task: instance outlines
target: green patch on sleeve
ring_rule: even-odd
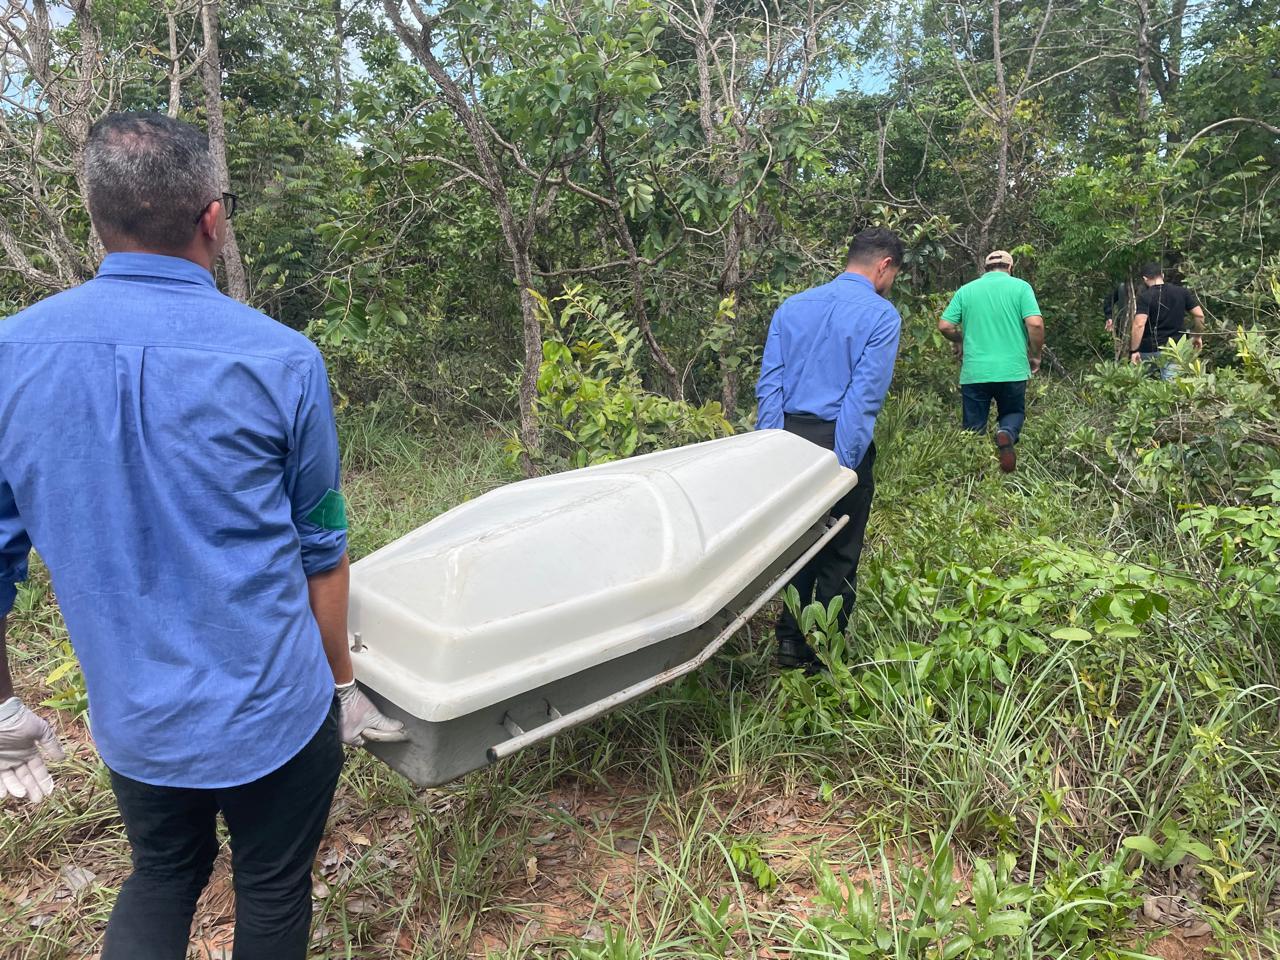
[[[306,520],[310,523],[323,529],[333,531],[346,530],[348,526],[345,498],[339,491],[330,488],[314,509],[307,515]]]

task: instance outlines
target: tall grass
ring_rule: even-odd
[[[816,678],[780,677],[771,664],[771,614],[759,618],[700,673],[551,743],[437,790],[418,790],[364,754],[352,756],[317,869],[315,955],[330,957],[564,957],[619,960],[686,957],[1140,957],[1152,936],[1135,908],[1145,894],[1173,892],[1211,922],[1222,953],[1247,957],[1271,937],[1278,886],[1280,753],[1274,734],[1280,695],[1249,648],[1263,639],[1231,636],[1233,620],[1215,609],[1201,558],[1170,521],[1131,518],[1114,491],[1056,445],[1097,413],[1064,387],[1035,397],[1016,475],[999,475],[989,443],[956,430],[957,411],[936,392],[912,389],[895,398],[881,417],[876,500],[853,626],[832,650],[841,667]],[[93,952],[128,854],[101,771],[87,746],[60,773],[65,789],[38,811],[7,806],[0,814],[0,957],[63,958]],[[943,625],[936,617],[966,589],[958,569],[1011,585],[1010,604],[1035,591],[1017,584],[1018,571],[1042,569],[1052,591],[1064,580],[1039,539],[1065,545],[1105,570],[1148,569],[1172,602],[1133,636],[1048,639],[1045,652],[1018,657],[1007,684],[964,670],[945,692],[894,652],[934,647]],[[374,405],[342,414],[354,555],[362,556],[455,505],[511,479],[498,434],[417,423],[397,409]],[[47,587],[35,583],[12,630],[22,687],[39,698],[59,628]],[[1252,872],[1223,893],[1191,862],[1160,869],[1123,843],[1143,833],[1160,841],[1170,819],[1212,848],[1226,877]],[[42,898],[55,896],[61,866],[88,862],[99,879],[77,899],[45,913]],[[1053,614],[1083,624],[1092,596],[1076,598],[1064,587]],[[995,934],[984,934],[978,919],[989,872],[997,898]],[[815,713],[801,694],[835,707]],[[843,710],[852,691],[863,707]]]

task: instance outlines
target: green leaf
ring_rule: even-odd
[[[1159,861],[1162,856],[1162,848],[1151,838],[1144,835],[1126,837],[1122,842],[1122,846],[1128,849],[1136,851],[1155,861]]]
[[[1092,639],[1092,634],[1088,631],[1078,627],[1063,627],[1054,631],[1049,635],[1053,638],[1067,642],[1085,642]]]
[[[60,664],[44,678],[45,685],[51,685],[55,684],[66,676],[78,666],[76,660],[65,660]]]

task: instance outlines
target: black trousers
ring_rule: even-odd
[[[209,880],[217,853],[216,816],[221,811],[229,829],[236,903],[234,960],[305,960],[311,920],[311,872],[343,763],[336,701],[314,738],[294,757],[276,771],[250,784],[222,789],[165,788],[141,783],[111,771],[111,780],[132,850],[133,874],[124,882],[108,925],[101,960],[185,960],[192,921],[198,897]]]
[[[830,508],[831,517],[849,516],[849,523],[790,581],[799,594],[802,608],[815,600],[826,606],[837,595],[844,597],[840,621],[842,627],[846,626],[855,602],[857,573],[874,491],[873,471],[876,455],[873,442],[856,468],[859,484]],[[833,449],[835,444],[835,423],[804,415],[786,415],[784,423],[785,429],[828,449]],[[804,642],[799,625],[785,605],[776,627],[777,640],[785,642]]]

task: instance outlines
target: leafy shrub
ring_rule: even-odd
[[[1181,503],[1192,501],[1238,503],[1252,499],[1256,480],[1280,469],[1280,340],[1258,330],[1239,330],[1229,365],[1214,366],[1198,355],[1187,338],[1168,344],[1162,353],[1178,374],[1172,381],[1149,378],[1142,368],[1124,364],[1100,364],[1086,380],[1087,389],[1117,408],[1105,439],[1089,429],[1071,439],[1074,450],[1104,459],[1111,471],[1120,470],[1146,495],[1159,494]]]
[[[938,718],[960,713],[977,728],[985,726],[1005,692],[1017,686],[1017,675],[1027,658],[1043,658],[1053,648],[1070,645],[1075,666],[1101,673],[1115,668],[1128,642],[1141,636],[1149,621],[1169,614],[1171,592],[1185,592],[1186,584],[1107,553],[1098,555],[1043,538],[1008,546],[1025,554],[1008,574],[958,563],[946,564],[920,578],[890,565],[881,568],[881,579],[897,586],[884,600],[904,628],[891,644],[880,640],[868,650],[853,642],[839,624],[840,598],[827,609],[815,603],[797,612],[801,628],[829,669],[813,680],[789,674],[782,679],[789,717],[796,730],[838,729],[852,721],[916,708]],[[798,598],[792,590],[788,602],[798,607]]]
[[[842,883],[826,864],[816,859],[813,864],[819,901],[826,910],[811,920],[812,929],[800,932],[794,945],[802,955],[829,955],[834,950],[851,957],[892,957],[926,960],[952,960],[959,957],[998,960],[1020,956],[1017,945],[1032,919],[1025,908],[1032,896],[1029,886],[1013,881],[1014,857],[999,855],[994,866],[981,859],[974,861],[970,898],[964,896],[950,844],[935,840],[933,854],[923,866],[907,860],[897,865],[893,884],[878,884],[869,879],[856,886],[845,877]]]
[[[1254,329],[1239,329],[1227,364],[1217,367],[1198,356],[1186,340],[1167,345],[1164,353],[1178,371],[1174,381],[1152,380],[1135,367],[1101,364],[1087,381],[1089,391],[1117,406],[1108,430],[1086,425],[1072,436],[1068,447],[1111,480],[1116,489],[1134,491],[1128,506],[1135,519],[1166,526],[1171,513],[1177,514],[1172,533],[1181,536],[1195,575],[1205,582],[1208,605],[1240,641],[1252,644],[1247,656],[1265,665],[1270,682],[1280,679],[1275,649],[1280,616],[1276,570],[1280,555],[1280,337]]]
[[[733,431],[718,401],[697,405],[664,397],[645,388],[641,366],[644,346],[640,333],[621,311],[612,311],[598,294],[590,294],[575,286],[551,301],[535,294],[546,335],[537,385],[536,412],[545,430],[554,438],[547,451],[578,467],[615,460],[637,454],[729,435]],[[515,457],[523,450],[514,440],[509,448]]]
[[[1126,872],[1122,857],[1107,859],[1100,850],[1086,855],[1079,846],[1069,853],[1060,853],[1048,846],[1042,852],[1053,865],[1037,888],[1030,907],[1034,922],[1038,956],[1068,956],[1081,959],[1114,956],[1105,944],[1115,941],[1117,935],[1133,926],[1133,912],[1143,903],[1136,891],[1138,871]]]

